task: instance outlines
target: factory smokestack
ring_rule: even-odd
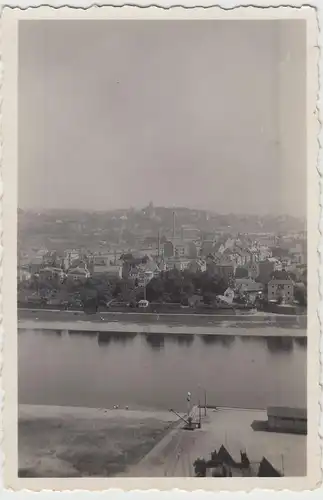
[[[175,238],[176,230],[176,214],[174,210],[173,212],[173,238]]]
[[[160,255],[160,230],[158,230],[158,234],[157,245],[157,254],[159,258]]]

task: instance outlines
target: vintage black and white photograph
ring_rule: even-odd
[[[308,436],[317,434],[316,421],[310,419],[309,392],[317,398],[315,378],[309,384],[308,357],[310,343],[318,339],[316,317],[316,190],[315,162],[309,165],[310,144],[308,115],[314,117],[315,93],[308,99],[315,62],[310,54],[307,11],[286,15],[233,16],[216,17],[186,13],[183,18],[153,9],[154,15],[90,18],[85,12],[66,16],[57,13],[38,17],[35,11],[16,14],[16,192],[15,221],[11,227],[15,268],[11,273],[11,290],[15,289],[16,331],[8,332],[16,339],[17,392],[12,398],[17,406],[17,448],[16,475],[19,480],[54,478],[87,478],[190,478],[218,489],[216,478],[276,478],[309,478]],[[312,377],[318,358],[318,344],[311,343]],[[309,195],[315,206],[309,221]]]

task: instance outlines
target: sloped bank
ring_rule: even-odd
[[[113,410],[70,407],[19,405],[18,443],[19,477],[107,477],[126,472],[128,467],[137,463],[154,447],[177,422],[178,418],[170,412],[136,411],[121,409]]]

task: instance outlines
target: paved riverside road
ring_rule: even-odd
[[[18,309],[18,319],[20,320],[36,318],[47,321],[71,321],[78,320],[95,322],[96,321],[103,321],[150,323],[158,322],[165,323],[208,325],[212,324],[216,325],[225,322],[233,322],[237,324],[243,323],[245,325],[249,324],[258,325],[262,324],[275,325],[281,327],[294,327],[306,328],[307,315],[285,315],[259,312],[252,314],[212,314],[178,313],[122,312],[100,312],[93,314],[87,314],[82,311],[75,311],[69,310],[65,311],[52,309],[29,309]]]
[[[18,309],[18,327],[30,329],[53,329],[107,331],[118,331],[154,333],[203,333],[265,336],[269,335],[284,336],[306,336],[306,316],[279,315],[258,313],[253,314],[227,315],[220,315],[168,313],[147,313],[131,312],[127,313],[121,312],[108,312],[92,314],[86,314],[82,311],[38,310]]]
[[[210,459],[213,450],[219,450],[223,444],[235,460],[239,462],[241,450],[246,450],[251,463],[258,466],[264,455],[271,462],[276,469],[281,471],[286,476],[296,476],[303,477],[306,473],[306,436],[300,435],[272,433],[268,432],[255,432],[250,425],[255,420],[267,421],[267,410],[220,408],[215,410],[208,409],[206,418],[202,415],[202,428],[192,431],[184,430],[181,423],[169,432],[162,441],[157,444],[137,465],[131,466],[125,475],[129,477],[194,477],[194,461],[198,458]]]

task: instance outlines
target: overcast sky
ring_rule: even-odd
[[[19,38],[19,207],[24,208],[77,208],[100,210],[129,206],[144,206],[151,200],[157,205],[182,205],[199,207],[220,212],[305,214],[305,75],[305,27],[302,21],[135,21],[20,21]]]

